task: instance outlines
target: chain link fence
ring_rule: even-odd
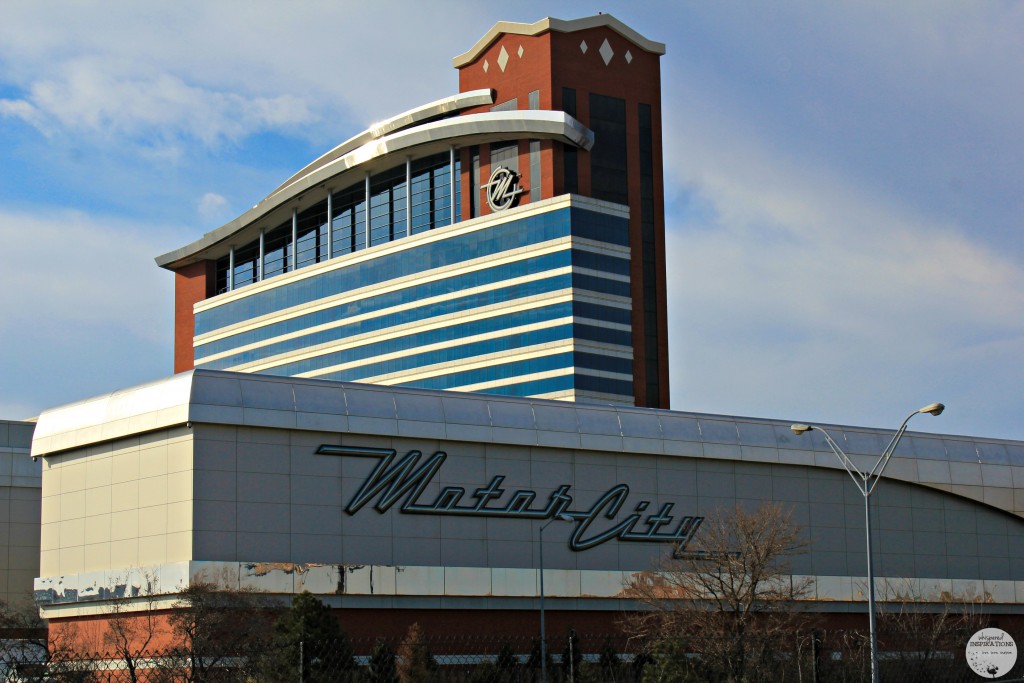
[[[7,683],[262,683],[359,683],[531,683],[543,680],[540,641],[528,638],[445,638],[422,636],[413,640],[300,641],[286,646],[265,644],[249,652],[195,651],[179,648],[142,652],[79,652],[50,650],[40,641],[0,640],[0,681]],[[596,681],[626,683],[707,681],[713,683],[738,680],[700,667],[701,654],[681,648],[651,647],[620,635],[589,635],[570,633],[550,640],[547,647],[546,675],[551,683],[584,683]],[[857,631],[811,631],[793,633],[790,647],[774,650],[768,662],[760,662],[739,680],[810,683],[851,683],[871,680],[867,634]],[[905,683],[963,683],[981,680],[968,668],[963,644],[922,648],[920,643],[889,636],[884,643],[879,656],[881,680]],[[998,678],[1005,683],[1022,680],[1021,664]]]

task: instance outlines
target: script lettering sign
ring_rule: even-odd
[[[344,508],[347,514],[354,515],[369,504],[382,515],[397,504],[400,513],[448,516],[477,516],[532,520],[546,520],[558,516],[568,516],[576,524],[568,546],[575,551],[587,550],[613,539],[625,542],[674,543],[677,552],[685,549],[703,521],[703,516],[682,516],[674,526],[673,503],[664,503],[655,514],[646,514],[651,501],[638,501],[631,512],[623,512],[629,493],[628,484],[618,484],[602,494],[586,509],[575,509],[570,484],[558,485],[545,502],[538,503],[536,491],[525,489],[509,491],[502,487],[505,476],[494,476],[487,485],[476,489],[469,496],[463,486],[444,486],[433,500],[423,500],[424,491],[441,469],[448,455],[441,450],[426,458],[419,450],[411,450],[399,459],[396,450],[322,445],[317,449],[316,454],[346,457],[375,458],[379,461]]]
[[[493,211],[498,212],[506,209],[513,205],[518,195],[523,192],[523,188],[518,185],[518,174],[508,168],[499,166],[492,173],[488,181],[484,186],[488,203]]]

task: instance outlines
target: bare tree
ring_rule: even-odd
[[[781,652],[792,650],[792,635],[804,616],[795,602],[809,593],[811,580],[793,578],[790,559],[808,547],[802,531],[792,520],[791,512],[776,503],[766,503],[753,512],[738,506],[709,515],[687,548],[679,548],[659,561],[653,571],[637,574],[627,587],[627,593],[649,607],[629,620],[627,627],[637,637],[652,645],[655,655],[645,671],[645,680],[715,680],[743,683],[762,680],[777,680]]]
[[[951,660],[959,660],[965,669],[965,645],[972,634],[983,627],[979,603],[984,596],[957,595],[945,592],[930,596],[918,580],[908,580],[888,582],[882,592],[883,600],[879,618],[879,631],[881,643],[891,655],[892,665],[900,667],[900,680],[910,683],[936,681],[949,666]]]
[[[269,643],[272,628],[271,607],[265,596],[249,591],[223,591],[208,583],[194,583],[182,591],[168,619],[171,631],[177,644],[176,653],[183,661],[179,674],[186,683],[209,681],[245,680],[257,657]]]
[[[156,683],[161,679],[151,667],[152,650],[163,645],[170,632],[156,596],[154,576],[147,574],[138,577],[128,576],[116,582],[116,595],[105,600],[107,610],[102,619],[67,622],[51,622],[49,627],[50,671],[60,670],[59,680],[85,681],[95,679],[100,674],[90,670],[90,662],[105,660],[112,666],[120,667],[118,681]]]
[[[49,647],[46,623],[39,616],[37,608],[30,603],[24,604],[12,604],[0,600],[0,675],[27,677],[25,672],[43,668],[49,660]]]

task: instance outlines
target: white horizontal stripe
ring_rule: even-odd
[[[359,381],[375,384],[390,385],[449,375],[459,372],[488,368],[498,364],[529,360],[554,355],[571,352],[573,348],[572,338],[537,345],[504,351],[421,367],[411,370],[366,378]],[[481,383],[485,385],[509,383],[509,378]],[[568,371],[572,372],[571,360]]]
[[[630,360],[634,359],[633,358],[632,346],[626,346],[611,344],[604,342],[598,342],[576,338],[576,351],[584,353],[590,353]]]
[[[500,281],[452,293],[443,294],[371,312],[346,317],[339,320],[307,328],[238,347],[204,357],[196,363],[205,363],[238,353],[267,346],[284,341],[359,322],[401,312],[408,311],[446,301],[455,296],[463,297],[568,274],[571,267],[563,267],[557,269],[539,272],[513,279]],[[405,324],[420,323],[441,317],[435,315]],[[503,302],[506,306],[528,299],[529,296]],[[381,295],[387,290],[381,290]]]
[[[595,319],[576,316],[573,321],[579,324],[585,324],[600,327],[605,329],[628,332],[632,330],[632,327],[626,324],[609,322]]]
[[[570,246],[567,237],[554,240],[494,255],[481,257],[449,266],[434,269],[351,290],[248,320],[194,337],[194,345],[197,346],[263,326],[378,295],[463,275],[486,269],[567,250]]]
[[[326,374],[348,370],[377,363],[448,348],[455,348],[472,343],[500,338],[504,337],[568,324],[572,321],[571,317],[563,317],[541,322],[467,337],[452,341],[440,342],[385,354],[377,355],[368,358],[335,365],[326,368],[295,375],[301,377],[317,377]],[[431,367],[438,364],[392,373],[401,374],[415,371],[424,367]],[[480,358],[484,355],[477,355],[469,358]],[[360,379],[361,382],[368,382],[368,379]],[[458,361],[445,361],[445,363],[453,363]]]
[[[457,391],[474,392],[529,382],[565,376],[573,374],[573,367],[559,369],[537,373],[516,376],[505,379],[451,387],[450,390]]]
[[[620,275],[578,266],[573,266],[573,272],[582,275],[588,275],[602,279],[626,283],[628,284],[630,281],[629,275]]]
[[[596,369],[584,368],[577,366],[577,374],[604,379],[632,382],[633,378],[632,374],[618,373],[609,371],[605,371]]]
[[[619,258],[623,258],[628,259],[630,255],[630,250],[628,246],[615,245],[573,235],[572,240],[574,249]]]
[[[574,288],[574,301],[578,302],[623,309],[628,310],[632,310],[631,299],[628,297],[584,290],[578,288]]]
[[[383,341],[415,333],[441,329],[452,325],[498,317],[513,312],[518,312],[571,301],[570,295],[565,289],[547,294],[523,298],[511,312],[507,304],[498,304],[436,317],[425,321],[416,321],[379,331],[370,332],[355,336],[302,349],[292,352],[232,367],[230,370],[253,372],[304,359],[320,356],[328,353],[357,347],[373,342]]]
[[[585,205],[586,209],[611,215],[615,214],[589,202],[580,202],[582,198],[571,194],[528,204],[501,212],[459,222],[333,258],[238,288],[196,303],[192,309],[196,314],[249,296],[331,271],[454,237],[483,230],[509,222],[526,219],[533,216],[568,208],[574,205]],[[558,239],[569,240],[569,236]]]

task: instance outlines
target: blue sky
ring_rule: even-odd
[[[1024,165],[1024,4],[1015,2],[625,2],[585,3],[373,2],[46,2],[8,0],[0,27],[0,237],[6,248],[0,271],[0,418],[24,418],[47,408],[171,374],[172,276],[152,260],[237,216],[307,162],[375,121],[458,90],[451,58],[467,50],[494,22],[581,17],[604,10],[667,47],[663,69],[672,400],[673,409],[895,428],[908,412],[936,400],[949,405],[944,416],[916,418],[915,429],[1024,440]]]

